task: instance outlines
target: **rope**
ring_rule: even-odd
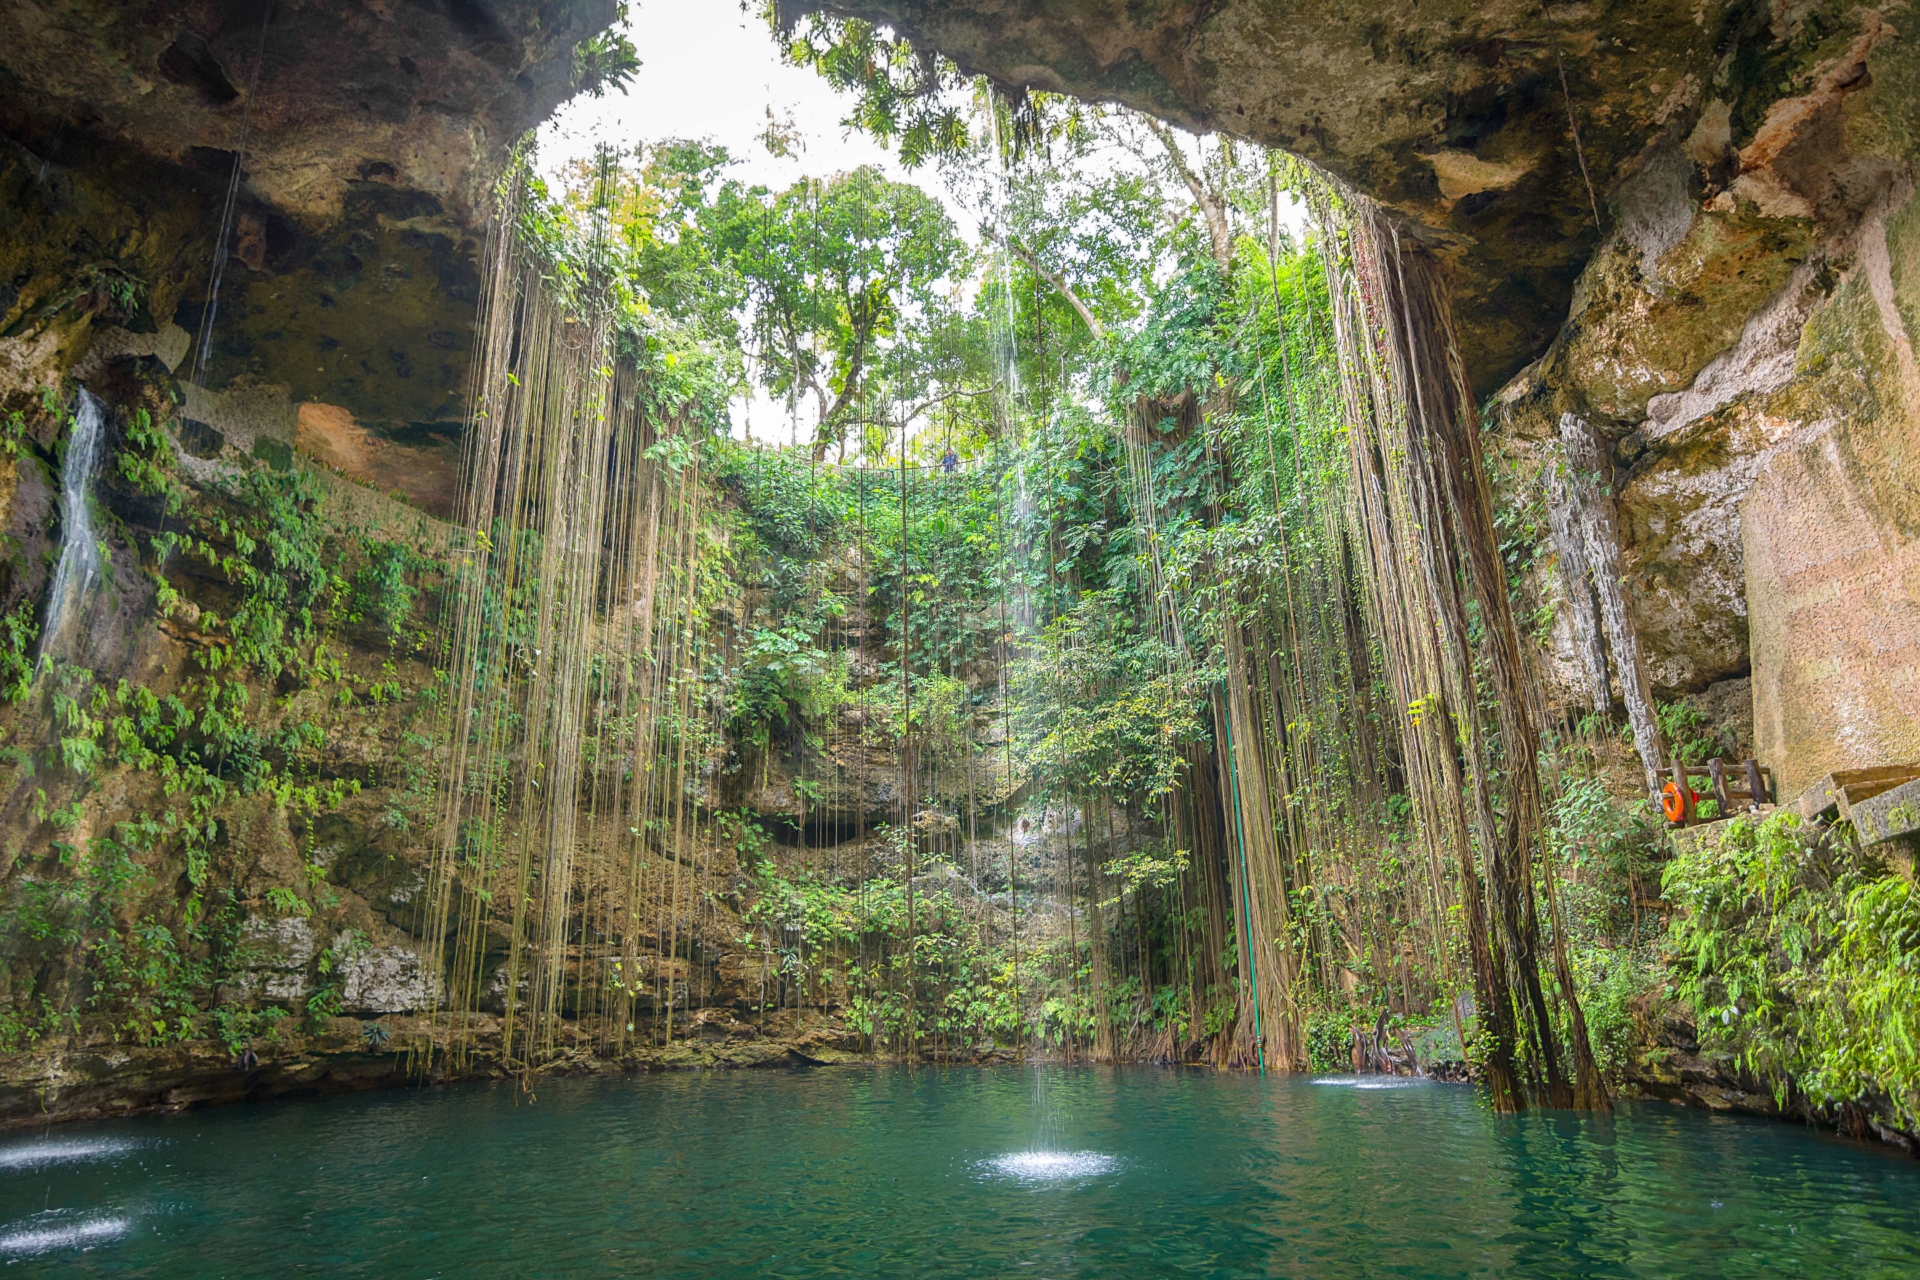
[[[227,187],[218,238],[210,271],[207,303],[202,315],[190,385],[204,387],[204,376],[213,338],[219,291],[229,255],[227,245],[237,210],[237,202],[248,138],[251,112],[264,60],[264,51],[274,6],[271,0],[264,7],[254,61],[243,100],[234,162]]]
[[[1568,115],[1570,131],[1579,167],[1588,194],[1596,231],[1601,227],[1596,198],[1584,152],[1571,99],[1563,57],[1556,45],[1555,53],[1564,100]]]

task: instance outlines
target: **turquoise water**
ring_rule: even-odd
[[[1595,1276],[1920,1276],[1920,1163],[1790,1126],[1641,1104],[1607,1117],[1489,1115],[1469,1087],[1340,1078],[1324,1082],[1143,1069],[833,1069],[549,1081],[530,1103],[503,1085],[297,1101],[0,1135],[0,1261],[9,1275],[648,1276]]]

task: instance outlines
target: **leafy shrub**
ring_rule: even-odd
[[[13,704],[23,701],[31,689],[35,665],[33,647],[39,633],[39,624],[35,615],[35,601],[23,600],[8,613],[0,617],[0,698]]]
[[[1795,1084],[1817,1105],[1886,1096],[1904,1125],[1920,1123],[1920,892],[1830,833],[1814,839],[1794,813],[1781,811],[1756,824],[1746,816],[1731,821],[1718,841],[1674,858],[1663,877],[1665,892],[1678,909],[1670,930],[1674,992],[1693,1009],[1705,1049],[1725,1055],[1772,1086],[1781,1100]]]
[[[417,557],[402,543],[367,538],[364,545],[365,563],[355,571],[349,585],[349,618],[354,621],[369,619],[377,623],[393,637],[397,637],[413,611],[418,592],[408,576],[416,567]]]
[[[1587,941],[1617,940],[1632,931],[1640,889],[1653,883],[1655,854],[1663,847],[1662,835],[1639,802],[1614,800],[1598,778],[1576,778],[1567,782],[1562,794],[1550,807],[1548,839],[1557,869],[1564,876],[1562,894],[1568,923],[1577,937]]]
[[[803,723],[817,723],[834,714],[847,700],[847,663],[845,655],[822,651],[803,628],[791,624],[755,630],[736,669],[729,710],[731,723],[749,740],[763,747],[769,742],[769,729],[796,718]]]
[[[1592,1049],[1602,1073],[1615,1079],[1628,1064],[1641,1039],[1634,1005],[1659,979],[1649,948],[1577,946],[1570,949],[1570,960]]]
[[[238,1057],[256,1042],[271,1042],[278,1039],[280,1022],[287,1018],[286,1010],[270,1006],[262,1009],[245,1009],[223,1008],[214,1010],[211,1017],[214,1033],[231,1056]]]
[[[1730,756],[1735,748],[1729,735],[1712,727],[1703,713],[1687,701],[1656,703],[1656,719],[1671,751],[1688,765],[1704,765],[1709,758]]]
[[[1318,1010],[1309,1015],[1306,1030],[1309,1069],[1318,1072],[1347,1071],[1351,1069],[1351,1012],[1343,1010]]]
[[[816,559],[828,548],[846,516],[844,497],[831,471],[810,466],[803,452],[756,448],[727,441],[710,443],[717,482],[735,497],[741,517],[760,543],[770,551],[795,559]]]

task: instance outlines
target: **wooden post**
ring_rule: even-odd
[[[1748,781],[1751,803],[1756,810],[1763,804],[1772,802],[1766,785],[1765,778],[1756,760],[1750,759],[1745,762],[1744,767]]]
[[[1732,816],[1732,805],[1721,760],[1717,757],[1712,757],[1707,764],[1718,807],[1718,817],[1723,819]]]
[[[1681,825],[1689,827],[1696,824],[1697,818],[1693,792],[1686,766],[1677,753],[1673,760],[1673,774],[1683,808]]]

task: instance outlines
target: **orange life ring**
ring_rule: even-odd
[[[1661,800],[1663,812],[1669,822],[1676,823],[1683,821],[1686,811],[1686,802],[1677,783],[1669,780],[1662,789]],[[1693,802],[1698,803],[1698,793],[1692,793]]]

